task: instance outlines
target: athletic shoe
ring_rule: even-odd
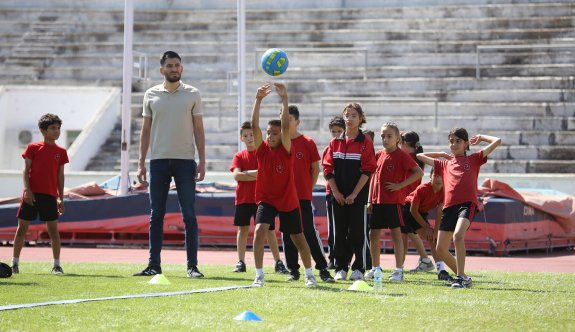
[[[15,274],[19,274],[19,268],[18,264],[14,264],[11,268],[12,269],[12,273]]]
[[[413,269],[409,270],[410,273],[426,272],[434,270],[434,268],[435,268],[433,263],[431,260],[427,263],[425,262],[420,258],[418,262],[418,265]]]
[[[199,270],[197,267],[198,266],[192,266],[188,269],[187,273],[187,277],[190,278],[203,278],[204,276]]]
[[[252,286],[256,287],[260,287],[264,286],[264,275],[260,275],[262,276],[256,276],[252,284]]]
[[[449,274],[446,270],[440,270],[438,274],[438,280],[450,281],[453,282],[454,280],[455,279],[451,276]]]
[[[317,285],[317,283],[315,277],[312,275],[308,276],[307,274],[305,277],[305,283],[306,287],[316,287]]]
[[[335,280],[346,280],[347,276],[347,272],[344,270],[338,270],[340,271],[336,271],[335,278]]]
[[[455,280],[451,285],[452,290],[453,289],[466,288],[470,288],[472,285],[472,279],[469,277],[466,279],[463,278],[458,276]]]
[[[295,270],[292,270],[289,274],[286,280],[287,281],[296,281],[300,279],[300,275],[299,271]]]
[[[335,281],[328,270],[329,269],[323,269],[319,271],[319,275],[322,281],[328,283],[334,283]]]
[[[375,272],[375,268],[373,268],[371,269],[366,271],[364,275],[364,279],[366,280],[373,279],[374,274]]]
[[[394,270],[394,271],[391,275],[389,279],[390,282],[402,282],[404,281],[403,272],[402,270]]]
[[[364,280],[364,276],[362,272],[359,270],[354,270],[350,276],[349,279],[350,280],[356,281],[357,280]]]
[[[277,260],[275,264],[275,273],[288,274],[289,274],[289,270],[285,267],[284,263],[280,260]]]
[[[148,266],[143,270],[132,275],[135,276],[153,276],[158,274],[162,274],[162,272],[161,267]]]
[[[236,265],[234,270],[231,272],[238,272],[236,273],[242,272],[246,272],[246,266],[244,262],[240,260],[241,261],[238,261]]]
[[[54,266],[52,269],[52,274],[59,275],[60,275],[64,274],[64,272],[61,266],[57,265],[59,266]]]

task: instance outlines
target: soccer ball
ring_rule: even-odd
[[[268,75],[273,76],[278,76],[284,73],[289,65],[289,61],[287,55],[282,49],[273,48],[268,50],[262,55],[261,62],[262,68]]]

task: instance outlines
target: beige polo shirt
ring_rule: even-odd
[[[152,117],[151,136],[151,159],[194,159],[195,153],[195,147],[193,117],[202,116],[202,107],[201,96],[199,90],[180,81],[180,85],[177,90],[171,93],[165,88],[163,83],[150,88],[146,92],[144,96],[143,107],[143,117]]]

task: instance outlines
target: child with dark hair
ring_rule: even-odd
[[[64,213],[63,197],[64,193],[64,165],[69,162],[66,150],[55,142],[59,138],[62,121],[57,115],[47,113],[43,115],[38,122],[38,126],[44,139],[43,141],[30,143],[22,155],[25,162],[25,166],[23,174],[24,189],[21,204],[17,214],[18,220],[18,226],[14,240],[12,267],[13,274],[19,273],[19,258],[30,222],[38,218],[46,223],[51,242],[54,261],[52,270],[52,274],[64,274],[63,270],[60,264],[60,236],[58,230],[58,217]]]
[[[335,228],[334,249],[336,280],[346,280],[352,257],[356,257],[351,267],[352,271],[349,280],[362,280],[364,271],[372,266],[368,249],[369,245],[366,232],[367,224],[366,204],[368,197],[368,183],[371,175],[375,170],[375,161],[372,141],[364,135],[360,129],[362,124],[366,123],[365,116],[361,106],[355,102],[345,105],[342,115],[345,122],[345,132],[341,135],[332,139],[324,154],[323,163],[324,176],[328,182],[331,190],[332,210]]]
[[[335,233],[333,214],[331,190],[329,184],[330,183],[326,183],[326,208],[328,228],[328,250],[329,248],[328,257],[329,261],[328,266],[329,269],[335,269],[334,260],[334,231]],[[336,116],[330,120],[328,126],[332,139],[340,136],[344,133],[345,129],[345,124],[343,118],[340,116]],[[328,149],[328,146],[326,146],[322,153],[322,161]]]
[[[466,288],[472,286],[472,279],[465,274],[465,264],[466,252],[464,239],[466,232],[473,221],[478,203],[478,191],[477,180],[481,166],[487,162],[487,156],[501,144],[501,138],[484,135],[477,135],[470,138],[467,131],[463,128],[455,128],[449,133],[448,138],[451,154],[443,152],[418,153],[417,158],[427,164],[434,167],[434,171],[443,178],[445,199],[444,200],[443,214],[439,228],[436,251],[439,256],[458,276],[451,286],[453,288]],[[466,155],[470,145],[478,145],[481,141],[489,144],[478,152]],[[456,257],[449,252],[449,247],[453,239]]]
[[[250,222],[252,218],[255,220],[257,208],[255,201],[255,192],[257,172],[257,159],[253,133],[251,122],[247,121],[242,124],[240,131],[240,140],[245,144],[246,149],[238,152],[234,155],[230,169],[232,172],[237,183],[235,199],[235,205],[234,226],[238,227],[236,243],[237,245],[238,261],[233,272],[246,272],[245,255],[247,240],[249,234]],[[275,273],[289,273],[280,258],[277,238],[275,232],[275,223],[270,226],[267,239],[269,247],[275,262]]]
[[[388,228],[390,230],[394,248],[395,264],[395,269],[388,280],[395,282],[403,282],[404,249],[402,240],[400,227],[404,225],[401,207],[404,203],[406,196],[405,188],[423,176],[423,172],[409,155],[399,148],[400,138],[400,131],[395,123],[385,123],[381,128],[381,137],[384,148],[376,153],[377,167],[369,189],[369,197],[368,208],[371,212],[370,225],[370,240],[373,269],[366,273],[367,277],[372,277],[377,269],[381,269],[380,264],[381,247],[380,242],[381,229]]]
[[[278,83],[274,83],[275,89],[282,100],[281,120],[269,120],[264,141],[259,125],[259,117],[261,102],[271,91],[271,84],[266,84],[258,88],[252,114],[251,120],[258,163],[258,171],[256,181],[256,203],[258,207],[256,214],[256,227],[253,244],[256,270],[256,276],[252,285],[259,287],[264,286],[264,274],[262,269],[264,249],[264,242],[271,224],[275,222],[275,217],[279,215],[281,232],[288,234],[299,252],[305,269],[305,284],[308,288],[317,286],[311,265],[311,258],[310,249],[303,234],[298,198],[293,171],[295,154],[292,147],[289,130],[288,95],[285,85]]]

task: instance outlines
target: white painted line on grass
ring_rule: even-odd
[[[0,306],[0,311],[11,310],[53,305],[74,304],[87,302],[102,301],[124,299],[171,296],[205,293],[223,291],[245,288],[250,288],[253,286],[249,285],[247,286],[231,286],[211,288],[193,290],[189,291],[170,292],[141,294],[108,297],[87,299],[77,299],[35,303]]]

